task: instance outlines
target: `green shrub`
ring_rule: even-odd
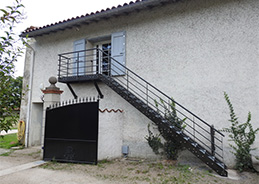
[[[230,128],[223,128],[223,132],[225,132],[229,133],[230,141],[234,141],[235,145],[231,144],[230,145],[234,150],[234,152],[232,152],[235,156],[236,157],[235,162],[236,160],[235,168],[241,172],[245,170],[250,170],[255,171],[254,167],[253,167],[251,154],[250,152],[255,149],[251,147],[255,140],[255,135],[259,129],[258,127],[255,131],[253,128],[251,122],[250,124],[251,118],[251,114],[249,111],[248,115],[247,120],[244,124],[239,123],[238,118],[235,113],[231,102],[227,93],[225,92],[224,91],[224,96],[229,108],[230,112],[230,120],[231,124]]]
[[[148,129],[149,135],[145,137],[149,144],[149,145],[153,150],[155,154],[161,154],[165,155],[168,159],[173,160],[177,160],[179,152],[183,149],[183,145],[173,138],[170,131],[168,131],[168,128],[164,128],[158,125],[158,129],[160,133],[159,135],[155,135],[151,132],[150,127],[150,125],[148,125]],[[164,102],[161,98],[160,101],[162,105],[164,110],[165,110],[164,117],[166,119],[171,123],[169,124],[176,127],[180,130],[184,130],[185,127],[184,122],[186,118],[182,120],[177,116],[177,113],[175,105],[173,98],[169,107],[164,103]],[[160,135],[164,138],[164,143],[161,142]],[[155,101],[155,104],[158,110],[158,105],[159,105],[157,101]],[[160,152],[159,151],[160,147],[164,151]]]
[[[148,142],[149,146],[151,147],[155,154],[159,154],[159,149],[164,147],[163,146],[163,145],[160,138],[160,134],[154,135],[152,131],[150,129],[150,124],[148,124],[148,134],[145,138]]]

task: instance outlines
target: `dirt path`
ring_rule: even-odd
[[[180,164],[176,162],[142,160],[130,158],[128,159],[120,159],[109,161],[106,160],[100,161],[98,165],[72,164],[49,162],[41,166],[24,170],[3,176],[0,177],[0,183],[11,184],[21,183],[26,184],[82,184],[86,183],[87,184],[135,184],[133,183],[142,184],[169,184],[173,183],[184,184],[206,183],[211,184],[241,184],[246,183],[253,184],[257,184],[259,180],[259,175],[254,173],[246,173],[238,174],[233,171],[229,171],[230,175],[234,176],[235,180],[227,178],[222,178],[215,174],[203,164],[188,164]],[[30,148],[28,149],[16,150],[9,154],[9,156],[0,156],[0,171],[9,168],[26,163],[32,162],[40,159],[40,148]]]

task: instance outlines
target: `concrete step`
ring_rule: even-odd
[[[39,160],[40,161],[36,161],[20,165],[9,168],[2,170],[0,170],[0,177],[3,176],[17,172],[28,169],[39,166],[45,163],[45,161]]]

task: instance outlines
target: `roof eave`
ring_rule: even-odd
[[[124,4],[123,6],[119,6],[116,8],[114,8],[104,11],[93,13],[89,15],[78,17],[71,20],[69,19],[65,21],[41,27],[41,28],[35,30],[22,32],[20,36],[23,37],[34,37],[39,36],[53,32],[61,31],[62,30],[84,24],[88,24],[92,22],[97,21],[104,19],[110,18],[114,16],[119,16],[125,14],[126,14],[145,9],[150,8],[161,5],[166,3],[178,1],[176,0],[158,0],[160,1],[154,0],[144,0],[140,1],[136,1],[135,3],[131,2],[130,4]]]

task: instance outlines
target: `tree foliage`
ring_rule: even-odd
[[[5,86],[5,90],[8,92],[5,95],[6,100],[5,101],[7,106],[8,106],[15,110],[19,108],[20,108],[22,92],[22,87],[23,77],[19,76],[19,77],[14,78],[10,76],[5,83],[8,84]]]
[[[14,65],[20,55],[21,56],[24,45],[26,45],[26,41],[18,36],[15,32],[15,28],[17,24],[21,22],[24,18],[23,11],[24,7],[21,2],[21,0],[15,0],[14,5],[8,6],[4,9],[0,9],[0,70],[0,131],[4,130],[6,131],[10,129],[12,125],[12,122],[18,117],[12,112],[15,108],[19,107],[20,103],[20,94],[21,96],[20,90],[21,78],[15,79],[12,76],[14,72]]]
[[[251,147],[253,143],[254,143],[256,134],[259,130],[258,128],[254,130],[250,121],[251,121],[251,114],[249,111],[247,119],[245,123],[239,123],[238,118],[236,115],[232,104],[227,93],[225,92],[224,91],[224,96],[229,108],[230,112],[230,120],[231,124],[230,128],[224,128],[223,131],[229,133],[230,140],[234,142],[236,144],[230,144],[230,145],[234,150],[233,154],[235,155],[236,159],[236,166],[235,166],[239,171],[250,170],[255,171],[253,167],[252,158],[250,152],[255,149]]]
[[[0,130],[3,130],[8,131],[11,127],[13,123],[13,122],[17,121],[18,115],[18,114],[14,112],[19,109],[21,101],[22,89],[22,82],[23,78],[21,77],[14,78],[11,76],[6,75],[8,76],[5,76],[5,81],[1,81],[0,84],[0,111]]]
[[[0,9],[1,14],[3,15],[0,15],[0,27],[1,31],[0,44],[0,71],[4,73],[6,74],[4,75],[11,75],[14,71],[14,64],[17,60],[18,57],[21,56],[22,52],[23,45],[26,45],[25,41],[21,38],[20,38],[15,34],[14,30],[17,24],[20,23],[24,16],[22,12],[20,11],[22,11],[24,7],[21,3],[21,0],[16,0],[14,5],[10,6],[7,6],[6,9]]]

